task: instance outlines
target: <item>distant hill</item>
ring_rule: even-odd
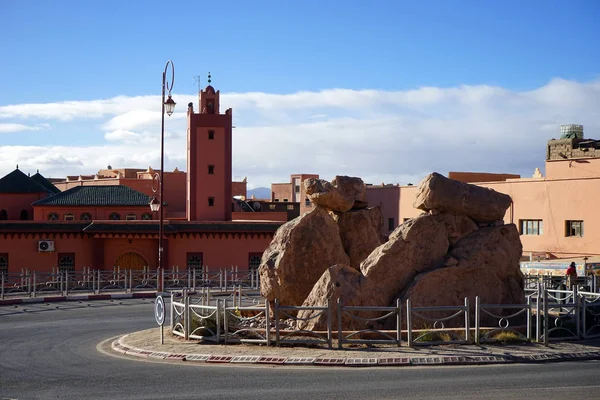
[[[247,190],[247,198],[251,198],[254,194],[255,199],[263,199],[270,200],[271,198],[271,188],[259,187],[258,188]]]

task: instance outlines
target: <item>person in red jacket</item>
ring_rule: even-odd
[[[567,269],[565,274],[567,278],[567,286],[571,291],[577,280],[577,273],[576,266],[575,262],[571,262],[571,263]]]

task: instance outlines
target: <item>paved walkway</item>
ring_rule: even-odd
[[[449,345],[418,347],[408,347],[384,346],[370,347],[358,345],[340,350],[312,347],[281,347],[247,344],[215,345],[183,340],[168,333],[165,326],[164,345],[160,345],[160,332],[158,327],[125,335],[114,340],[111,347],[114,351],[132,356],[177,362],[223,363],[338,366],[399,366],[452,364],[456,365],[500,363],[530,363],[587,360],[600,360],[600,340],[581,342],[568,342],[552,343],[547,347],[541,344],[495,345]]]

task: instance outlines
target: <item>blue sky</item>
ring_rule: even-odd
[[[160,94],[160,75],[167,59],[175,60],[175,93],[181,114],[197,92],[196,75],[206,84],[206,73],[212,71],[214,85],[223,92],[225,107],[233,105],[239,145],[234,156],[234,173],[264,186],[271,180],[286,180],[290,173],[313,172],[329,175],[344,171],[362,174],[371,179],[415,180],[427,172],[427,164],[410,171],[411,162],[368,170],[352,167],[344,159],[385,151],[390,140],[403,147],[433,121],[461,115],[464,124],[490,124],[467,115],[468,109],[457,109],[450,91],[462,89],[465,97],[492,88],[484,97],[490,113],[500,122],[521,116],[505,128],[527,127],[527,135],[533,135],[531,157],[508,166],[514,172],[528,174],[543,162],[545,142],[553,131],[546,125],[583,122],[589,135],[598,137],[598,115],[590,105],[599,102],[600,56],[598,50],[600,1],[585,1],[483,1],[459,0],[433,1],[251,1],[208,2],[108,1],[36,1],[0,2],[0,16],[1,52],[0,75],[4,78],[0,92],[0,154],[8,154],[0,164],[0,175],[10,172],[14,160],[43,150],[34,146],[51,148],[51,154],[36,161],[52,175],[71,171],[90,174],[110,160],[76,158],[81,149],[95,146],[103,151],[136,147],[137,142],[154,137],[156,125],[130,122],[121,126],[111,120],[122,114],[117,100],[112,111],[102,110],[101,100],[140,98],[139,107],[128,103],[126,112],[153,111],[151,97]],[[394,121],[384,128],[380,145],[365,149],[360,138],[346,140],[344,152],[329,150],[309,161],[305,157],[268,167],[259,165],[270,153],[249,152],[248,135],[269,143],[286,132],[302,135],[323,146],[337,146],[347,137],[349,117],[354,128],[364,122]],[[462,164],[432,162],[429,169],[507,170],[503,165],[473,158]],[[98,111],[96,116],[84,113],[66,120],[60,116],[60,102],[70,102],[66,109],[81,101]],[[548,91],[564,99],[580,92],[586,100],[583,105],[544,102]],[[176,151],[185,132],[181,117],[169,122]],[[536,113],[522,112],[514,100],[539,90],[545,94],[526,104]],[[156,164],[158,159],[141,155],[115,159],[133,168],[142,162]],[[45,117],[9,108],[34,104],[51,111]],[[490,128],[487,141],[477,151],[494,151],[494,136],[503,129]],[[430,88],[444,92],[423,108],[423,88]],[[182,166],[182,159],[172,152],[167,167]],[[406,102],[389,101],[389,95],[410,94]],[[356,98],[366,94],[364,109]],[[334,89],[349,89],[341,97]],[[327,132],[329,140],[315,130]],[[314,95],[295,96],[303,91]]]

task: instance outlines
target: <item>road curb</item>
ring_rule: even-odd
[[[435,366],[446,365],[479,365],[519,363],[525,364],[568,361],[600,360],[600,351],[569,353],[545,353],[534,355],[509,355],[471,356],[458,355],[454,356],[428,356],[391,358],[387,357],[364,357],[360,358],[340,357],[319,358],[307,357],[287,357],[251,355],[239,355],[188,354],[164,352],[155,352],[129,346],[123,342],[128,335],[124,335],[112,341],[111,349],[116,352],[127,355],[144,358],[150,358],[160,360],[205,363],[234,364],[306,365],[322,366],[369,367]]]
[[[130,299],[143,298],[154,298],[161,293],[151,292],[140,292],[138,293],[123,293],[101,294],[78,295],[58,296],[39,297],[29,298],[24,298],[4,299],[0,300],[0,306],[26,304],[43,303],[67,301],[82,301],[105,300]]]

